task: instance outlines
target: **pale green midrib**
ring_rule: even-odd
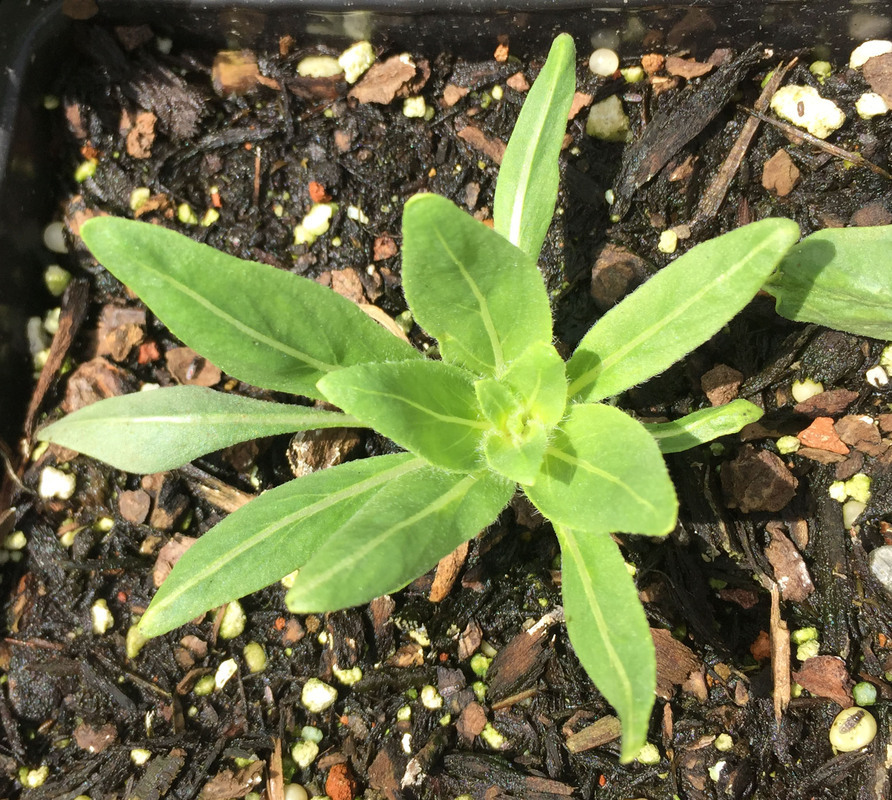
[[[776,247],[773,235],[764,243],[750,252],[747,257],[738,262],[738,266],[722,274],[692,295],[687,300],[676,306],[670,314],[662,317],[653,325],[643,330],[635,337],[606,357],[595,366],[570,383],[568,397],[574,397],[587,386],[594,382],[598,375],[610,368],[613,364],[626,358],[627,354],[645,341],[654,338],[660,330],[675,322],[677,318],[683,316],[690,306],[701,300],[707,294],[721,284],[727,282],[748,265],[763,250],[769,247]]]
[[[402,464],[369,477],[342,490],[335,492],[276,521],[246,538],[238,545],[218,557],[193,574],[190,579],[162,598],[152,611],[156,615],[173,604],[184,594],[198,584],[212,577],[222,565],[236,558],[253,547],[259,542],[276,534],[284,527],[301,522],[343,501],[375,488],[379,485],[429,465],[425,460],[417,457]]]
[[[123,424],[128,426],[135,425],[177,425],[190,426],[198,424],[205,425],[226,425],[244,427],[264,427],[272,425],[295,425],[315,427],[373,427],[350,415],[329,413],[324,416],[318,416],[307,414],[270,414],[264,413],[251,420],[251,412],[238,412],[228,413],[222,412],[209,414],[198,413],[188,417],[166,416],[162,414],[82,419],[71,421],[70,427]]]
[[[242,333],[272,349],[303,363],[312,368],[325,373],[338,369],[339,365],[326,363],[264,334],[238,320],[169,274],[157,270],[148,265],[143,263],[143,269],[155,275],[175,288],[212,314]]]
[[[356,391],[363,394],[386,398],[405,404],[441,422],[460,425],[481,430],[489,430],[491,426],[487,422],[442,414],[422,404],[405,397],[360,386]]]
[[[340,580],[340,576],[351,574],[357,564],[361,563],[370,553],[382,546],[384,542],[406,528],[419,522],[446,507],[455,500],[460,500],[467,494],[478,479],[468,475],[434,502],[412,515],[396,523],[365,541],[363,545],[354,551],[348,559],[343,559],[325,571],[314,571],[311,577],[301,580],[292,590],[293,596],[298,596],[298,589],[304,597],[313,593],[317,588],[334,579]],[[352,519],[344,523],[345,527],[353,523]]]
[[[533,148],[534,154],[533,158],[525,159],[521,161],[520,177],[512,208],[511,218],[508,229],[508,238],[515,246],[520,246],[522,221],[525,205],[523,201],[526,199],[531,179],[533,164],[539,164],[538,156],[547,122],[551,119],[551,115],[547,113],[541,117],[541,124],[536,128],[537,132],[533,140],[535,144]],[[546,88],[549,94],[553,96],[562,70],[555,69]],[[529,254],[534,258],[538,258],[538,253]],[[517,198],[521,198],[521,202],[517,202]]]
[[[599,636],[614,672],[622,684],[622,692],[625,696],[626,713],[630,715],[634,704],[634,695],[630,679],[624,667],[623,662],[606,633],[608,626],[586,570],[583,568],[584,560],[570,529],[555,524],[555,530],[558,535],[562,552],[570,551],[571,557],[575,564],[582,588],[595,621]],[[611,704],[617,705],[611,698]]]
[[[655,514],[659,513],[656,507],[646,499],[633,490],[629,485],[612,474],[597,467],[588,462],[572,456],[550,445],[546,451],[546,457],[549,455],[604,479],[620,488],[639,503],[648,507]]]
[[[440,242],[444,250],[468,285],[478,304],[478,309],[492,349],[496,374],[504,370],[504,358],[500,340],[485,297],[461,261],[455,254],[443,236],[439,228],[435,227],[434,234]]]

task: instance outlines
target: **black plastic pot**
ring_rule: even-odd
[[[202,40],[215,46],[269,48],[285,33],[301,41],[328,41],[341,44],[360,38],[417,49],[453,49],[475,57],[489,56],[497,39],[507,38],[515,52],[544,48],[560,29],[573,33],[582,51],[589,43],[615,46],[623,56],[638,53],[645,47],[706,53],[719,46],[740,47],[754,42],[815,52],[844,50],[863,39],[892,35],[892,11],[887,0],[788,2],[714,2],[669,4],[634,0],[601,0],[595,5],[574,0],[367,0],[96,0],[95,20],[124,25],[148,24],[178,42]],[[57,72],[74,54],[83,23],[72,17],[89,11],[91,3],[56,0],[0,0],[0,271],[0,436],[11,444],[17,436],[32,381],[24,332],[26,317],[41,312],[52,301],[40,282],[43,269],[54,257],[43,247],[41,231],[55,214],[49,118],[42,102]]]

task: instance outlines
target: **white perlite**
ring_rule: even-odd
[[[65,500],[69,499],[73,496],[76,486],[76,477],[51,466],[47,466],[42,470],[38,487],[38,493],[41,498],[48,499],[55,498]]]
[[[327,709],[336,701],[338,694],[337,689],[325,683],[317,678],[310,678],[305,684],[302,690],[301,701],[305,708],[312,713],[319,713]]]
[[[345,78],[348,83],[355,83],[371,66],[375,60],[375,53],[369,41],[362,41],[353,45],[342,53],[338,59],[339,64],[345,73]]]
[[[849,62],[849,67],[855,69],[862,67],[866,61],[873,57],[886,54],[892,52],[892,41],[882,40],[870,40],[861,44],[852,51]]]
[[[803,128],[815,137],[823,139],[842,126],[845,121],[845,114],[830,100],[821,97],[816,89],[810,86],[788,85],[779,89],[774,95],[770,104],[772,110],[779,116],[797,126]]]

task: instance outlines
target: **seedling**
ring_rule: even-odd
[[[711,337],[757,293],[799,237],[795,222],[766,219],[699,245],[669,265],[598,320],[565,364],[554,347],[548,294],[536,264],[557,200],[559,153],[574,87],[575,53],[571,37],[561,35],[528,96],[505,154],[494,199],[494,230],[475,220],[442,196],[418,194],[404,205],[402,271],[405,296],[414,318],[439,344],[440,361],[429,359],[373,322],[355,304],[307,279],[227,255],[160,227],[105,216],[83,224],[82,238],[101,264],[138,294],[175,335],[229,374],[254,385],[335,404],[342,412],[262,401],[187,385],[118,397],[94,404],[44,428],[38,437],[99,458],[120,469],[144,474],[166,470],[231,444],[258,437],[325,427],[369,427],[389,437],[406,451],[351,462],[305,476],[268,491],[218,524],[183,555],[138,624],[142,635],[156,636],[299,570],[285,601],[294,613],[322,612],[358,605],[404,586],[494,521],[519,488],[553,524],[562,550],[562,588],[568,631],[580,661],[623,720],[622,760],[632,760],[645,742],[655,689],[655,657],[647,620],[612,532],[665,536],[676,525],[677,499],[661,454],[685,449],[739,429],[762,413],[744,399],[661,425],[644,425],[606,400],[657,374]],[[784,287],[796,270],[783,268],[769,289],[781,295],[783,314],[794,291]],[[797,284],[799,309],[807,308],[813,294]],[[808,255],[810,238],[791,252]]]

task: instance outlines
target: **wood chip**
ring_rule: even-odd
[[[867,60],[861,69],[865,79],[870,85],[872,90],[883,98],[887,105],[892,106],[892,53],[887,53]]]
[[[497,138],[489,137],[479,128],[474,125],[469,124],[464,128],[457,132],[457,136],[488,157],[496,164],[501,164],[502,159],[507,145],[501,140]]]
[[[772,584],[770,588],[771,601],[770,624],[770,635],[771,663],[773,682],[773,702],[775,719],[779,724],[786,708],[789,704],[791,697],[790,662],[790,637],[788,627],[781,617],[780,610],[780,589],[776,584]]]
[[[389,666],[404,668],[415,666],[422,666],[424,663],[424,653],[422,647],[416,643],[409,643],[402,646],[391,656],[384,662]]]
[[[217,53],[212,68],[212,79],[215,91],[222,96],[233,95],[244,95],[254,90],[260,85],[276,90],[281,89],[278,81],[261,74],[259,68],[256,54],[252,51],[246,50],[228,50]]]
[[[739,388],[745,378],[741,372],[727,365],[720,364],[704,373],[700,380],[701,388],[713,407],[724,405],[737,398]]]
[[[257,759],[240,770],[223,770],[206,783],[199,794],[199,800],[227,800],[244,797],[251,792],[262,782],[265,762]]]
[[[825,416],[835,416],[842,413],[850,405],[858,399],[858,392],[844,389],[834,389],[822,392],[794,406],[794,412],[812,417]]]
[[[664,55],[656,53],[651,53],[641,56],[641,65],[647,75],[653,75],[663,70],[666,63],[666,58]]]
[[[796,547],[783,531],[780,523],[770,523],[766,527],[770,533],[771,541],[765,549],[765,554],[773,569],[775,579],[780,589],[784,600],[789,600],[799,603],[804,601],[814,590],[814,585],[804,560]]]
[[[221,370],[189,347],[176,347],[167,351],[165,358],[168,369],[173,377],[182,384],[210,387],[218,384],[222,376]]]
[[[156,588],[160,587],[184,552],[190,548],[198,539],[177,533],[173,538],[164,545],[159,552],[153,570],[153,582]]]
[[[799,181],[801,173],[785,149],[780,149],[763,165],[762,185],[766,190],[775,192],[779,197],[785,197],[790,194]]]
[[[834,428],[833,421],[830,417],[817,417],[807,428],[800,432],[797,436],[803,447],[807,447],[845,455],[849,454],[849,448],[842,441]]]
[[[81,722],[75,729],[73,735],[78,747],[91,753],[100,753],[117,740],[117,728],[111,723],[96,727]]]
[[[386,105],[392,102],[407,83],[415,77],[417,69],[414,65],[403,60],[398,56],[393,56],[382,62],[376,62],[350,91],[347,96],[355,99],[361,103],[374,103]]]
[[[470,92],[469,87],[463,87],[450,83],[444,89],[441,104],[446,108],[451,108]]]
[[[886,446],[882,439],[879,429],[870,417],[854,415],[847,415],[834,423],[834,428],[842,442],[867,455],[874,456],[881,455]]]
[[[119,126],[126,139],[126,152],[132,157],[138,159],[149,159],[152,154],[151,150],[155,139],[155,126],[158,119],[154,113],[147,111],[139,111],[133,114],[124,109]]]
[[[794,496],[798,482],[780,458],[769,451],[758,450],[750,445],[745,445],[735,459],[725,464],[721,473],[721,483],[729,508],[738,508],[744,513],[755,511],[778,511],[785,507]]]
[[[537,680],[545,666],[549,653],[545,646],[548,638],[548,626],[535,626],[527,631],[523,631],[511,639],[497,654],[493,660],[487,673],[488,695],[494,700],[500,699],[528,686]]]
[[[523,93],[527,92],[530,88],[530,85],[522,71],[518,71],[506,79],[506,85],[513,90]]]
[[[635,288],[646,280],[650,272],[647,262],[624,246],[608,242],[599,253],[592,269],[591,286],[591,296],[599,310],[603,312],[615,305]]]
[[[286,455],[294,477],[302,477],[316,471],[334,466],[348,460],[356,452],[362,441],[358,431],[347,428],[321,429],[297,432],[290,440]]]
[[[388,233],[384,233],[377,237],[374,242],[373,249],[373,259],[375,262],[385,260],[394,257],[398,252],[398,248],[392,236]]]
[[[63,411],[70,413],[100,400],[129,393],[137,388],[135,380],[131,374],[111,364],[105,358],[97,357],[78,366],[68,379],[65,395],[61,405]]]
[[[482,629],[475,619],[471,618],[459,637],[457,654],[459,661],[464,661],[471,657],[479,648],[482,641]]]
[[[700,669],[701,663],[693,651],[684,644],[673,637],[670,631],[663,629],[651,628],[651,634],[656,652],[657,686],[657,695],[668,701],[674,694],[674,687],[684,685],[691,673]]]
[[[827,655],[818,655],[804,661],[799,671],[791,673],[796,682],[813,695],[829,699],[844,708],[848,708],[854,704],[851,691],[853,684],[843,660],[837,656]]]
[[[465,742],[468,746],[482,732],[486,725],[488,720],[484,709],[478,702],[470,702],[462,711],[456,724],[456,729],[459,735]]]
[[[364,303],[366,299],[361,280],[357,271],[351,267],[331,271],[331,288],[337,293],[355,303]]]
[[[401,790],[401,777],[404,773],[407,759],[398,750],[396,744],[388,742],[379,751],[368,770],[368,780],[370,788],[383,794],[387,800],[403,800],[404,795]]]
[[[96,0],[63,0],[61,7],[61,13],[68,18],[76,20],[86,20],[91,18],[97,14],[99,10]]]
[[[124,519],[134,524],[142,524],[148,516],[151,503],[151,499],[145,491],[141,490],[133,490],[129,491],[123,491],[119,494],[118,501],[118,506],[119,512]]]
[[[665,60],[665,69],[671,75],[689,79],[700,77],[710,72],[713,68],[713,64],[709,63],[698,62],[692,59],[686,59],[675,56],[668,56]]]
[[[603,716],[594,723],[574,733],[566,739],[566,746],[569,751],[574,754],[595,748],[619,739],[621,734],[621,725],[619,719],[614,716]]]
[[[569,120],[575,119],[579,112],[591,105],[593,101],[593,95],[578,91],[574,93],[568,115]]]
[[[465,562],[470,543],[466,541],[460,545],[451,553],[441,559],[438,563],[429,595],[429,601],[433,603],[439,603],[448,596]]]

